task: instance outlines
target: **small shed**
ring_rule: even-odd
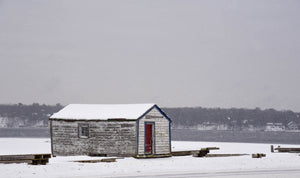
[[[51,146],[52,154],[54,156],[83,155],[121,156],[133,156],[142,157],[150,155],[163,156],[171,155],[171,119],[155,104],[71,104],[54,114],[49,118],[50,122]]]

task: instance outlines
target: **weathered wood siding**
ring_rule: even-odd
[[[170,154],[171,150],[170,149],[170,139],[169,120],[162,115],[156,108],[154,108],[149,112],[144,116],[144,117],[139,120],[138,131],[139,129],[138,140],[138,152],[139,156],[144,154],[145,145],[145,122],[154,122],[155,124],[155,129],[154,148],[154,154]]]
[[[52,130],[52,143],[53,155],[77,155],[100,154],[105,154],[113,156],[115,155],[122,156],[131,156],[136,155],[136,149],[137,145],[136,140],[137,135],[136,132],[136,121],[73,121],[55,120],[51,120]],[[89,128],[89,138],[79,138],[78,131],[78,124],[88,124]]]

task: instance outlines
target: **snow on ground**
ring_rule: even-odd
[[[220,150],[210,151],[212,153],[245,153],[249,154],[256,153],[264,153],[268,155],[264,158],[258,159],[251,158],[251,155],[234,157],[198,158],[187,156],[165,158],[145,159],[139,159],[131,158],[117,159],[117,162],[111,163],[84,163],[72,162],[75,160],[79,160],[102,159],[98,157],[79,156],[61,157],[51,158],[47,165],[36,165],[38,166],[23,164],[0,164],[0,177],[6,178],[11,177],[138,177],[142,176],[151,177],[233,177],[250,177],[254,175],[257,177],[272,177],[280,175],[284,175],[290,177],[300,177],[300,158],[299,154],[293,153],[270,153],[270,144],[238,143],[214,142],[194,142],[172,141],[172,151],[185,150],[193,150],[208,147],[219,147]],[[13,154],[50,153],[50,140],[38,138],[0,138],[0,155]],[[300,147],[300,145],[280,145],[283,147]]]

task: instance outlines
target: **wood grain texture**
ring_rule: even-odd
[[[61,156],[74,155],[104,154],[109,155],[132,155],[132,156],[136,154],[136,121],[107,122],[83,121],[72,121],[74,122],[59,120],[52,120],[52,134],[53,154]],[[78,124],[89,124],[89,138],[78,138]]]

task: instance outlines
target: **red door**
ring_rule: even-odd
[[[153,124],[145,124],[145,133],[146,131],[145,136],[145,154],[153,154]]]

